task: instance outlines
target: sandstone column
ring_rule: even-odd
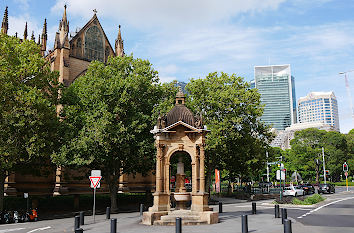
[[[205,154],[204,145],[200,144],[199,146],[200,152],[200,190],[198,190],[202,193],[206,192],[205,191],[205,164],[204,162],[205,158]]]

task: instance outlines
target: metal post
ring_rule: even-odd
[[[106,210],[106,219],[110,219],[110,207],[107,207]]]
[[[266,152],[267,164],[267,182],[269,183],[270,182],[269,175],[269,171],[268,158],[268,152]]]
[[[325,164],[324,149],[322,146],[322,150],[323,162],[323,166],[324,178],[324,182],[326,185],[326,175]]]
[[[93,220],[95,224],[95,210],[96,202],[95,198],[96,194],[96,186],[94,189],[94,195],[93,210]]]
[[[242,233],[248,233],[248,219],[247,215],[242,215]]]
[[[80,214],[80,224],[81,226],[84,225],[84,211],[81,211]]]
[[[144,208],[144,204],[140,204],[140,216],[144,215],[143,214]]]
[[[256,214],[256,202],[252,202],[252,214]]]
[[[80,228],[80,216],[75,216],[74,229]]]
[[[111,229],[110,233],[116,233],[117,231],[117,220],[118,219],[115,218],[111,219]]]
[[[287,219],[285,219],[284,222],[284,233],[292,233],[292,229],[291,220]]]
[[[280,201],[282,201],[282,168],[280,165]],[[279,164],[282,164],[282,156],[280,156],[280,159],[281,163]]]
[[[75,228],[75,233],[83,233],[83,229],[81,228],[77,228],[76,230]]]
[[[287,209],[286,208],[282,208],[282,212],[281,210],[282,214],[282,224],[284,224],[284,220],[287,219]]]
[[[182,233],[182,218],[178,217],[176,219],[176,233]]]
[[[223,211],[222,206],[222,202],[219,202],[219,213],[222,213]]]
[[[27,197],[26,208],[28,213],[29,209],[29,197]]]
[[[279,205],[275,205],[275,218],[280,218],[280,216]]]

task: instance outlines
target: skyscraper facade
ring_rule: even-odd
[[[261,118],[262,121],[278,130],[282,130],[297,122],[296,111],[296,102],[294,78],[291,74],[290,64],[285,65],[257,66],[254,67],[255,81],[255,86],[261,95],[261,101],[264,105],[264,112]]]
[[[298,107],[299,123],[316,122],[321,122],[333,126],[334,130],[339,131],[339,126],[338,107],[336,98],[333,91],[329,92],[310,92],[307,96],[299,98]]]

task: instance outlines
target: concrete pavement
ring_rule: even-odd
[[[327,200],[319,204],[311,206],[288,206],[288,218],[292,220],[293,233],[301,233],[305,232],[318,233],[330,233],[337,232],[354,233],[354,189],[348,192],[339,189],[337,193],[325,195]],[[220,213],[220,223],[212,225],[183,226],[183,233],[213,233],[217,232],[228,233],[241,233],[241,214],[248,214],[249,232],[270,233],[283,232],[283,226],[280,219],[274,219],[274,205],[269,201],[257,201],[257,215],[251,215],[251,203],[237,200],[227,199],[223,199],[224,204],[223,209],[224,213]],[[0,233],[5,233],[9,232],[16,233],[51,233],[74,232],[74,218],[67,218],[65,219],[52,220],[27,223],[0,225]],[[140,224],[140,217],[138,212],[133,213],[128,213],[112,214],[110,218],[117,218],[117,228],[119,233],[145,233],[170,233],[175,232],[175,226],[147,226]],[[98,215],[94,224],[92,216],[86,216],[85,221],[86,225],[82,226],[86,233],[110,233],[110,221],[105,219],[105,215]],[[219,206],[212,206],[216,212]]]

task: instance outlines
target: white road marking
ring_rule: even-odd
[[[0,230],[0,233],[4,233],[9,232],[17,231],[25,229],[26,228],[13,228],[15,229],[10,229]]]
[[[32,233],[33,232],[40,231],[52,228],[50,226],[46,226],[48,227],[39,228],[32,230],[26,233]]]
[[[350,199],[354,199],[354,197],[350,197],[346,198],[334,201],[321,206],[306,213],[298,217],[296,217],[300,219],[307,216],[314,212],[315,212],[327,206],[337,203],[341,201],[349,200]]]
[[[303,210],[307,211],[311,210],[311,207],[307,208],[302,208],[294,206],[295,207],[285,207],[288,209],[292,209]],[[257,209],[272,209],[275,207],[269,206],[261,206],[257,205]],[[242,206],[234,205],[237,209],[237,207],[244,208],[251,208],[253,207],[249,205],[245,206]]]

